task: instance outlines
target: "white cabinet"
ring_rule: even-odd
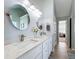
[[[48,59],[48,57],[49,57],[52,50],[52,38],[48,38],[48,39],[36,47],[27,52],[21,56],[16,59]]]
[[[49,57],[52,50],[52,37],[49,37],[43,44],[43,59],[48,59],[48,57]]]
[[[42,59],[42,44],[38,46],[27,52],[21,56],[16,59],[39,59],[37,58]]]
[[[48,49],[49,51],[48,50],[49,56],[51,54],[52,50],[52,39],[51,36],[48,40]]]
[[[37,59],[43,59],[42,55],[43,56],[41,53],[43,52],[41,52],[34,58]]]
[[[48,50],[47,49],[43,49],[43,59],[48,59]]]
[[[48,40],[46,40],[43,44],[43,59],[48,59]]]

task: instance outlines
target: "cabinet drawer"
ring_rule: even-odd
[[[40,53],[42,53],[42,45],[40,45],[36,47],[29,51],[25,53],[16,59],[35,59],[36,56]]]
[[[42,51],[42,44],[32,49],[30,52],[33,52],[35,54],[36,51],[36,55]]]

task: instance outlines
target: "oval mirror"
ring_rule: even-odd
[[[30,20],[30,19],[29,15],[27,11],[23,6],[19,5],[17,5],[13,6],[10,10],[10,15],[11,21],[14,26],[15,27],[20,30],[28,29],[27,28],[29,24]]]

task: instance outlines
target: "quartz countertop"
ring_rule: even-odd
[[[6,59],[15,59],[24,54],[25,53],[26,53],[40,44],[42,44],[46,39],[47,41],[47,37],[46,36],[39,38],[33,38],[35,39],[30,38],[32,39],[28,38],[29,39],[25,38],[25,41],[21,42],[18,42],[7,45],[4,46],[4,50],[5,54],[4,52],[5,56],[4,54],[5,58]]]

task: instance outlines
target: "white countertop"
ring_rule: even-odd
[[[7,45],[4,46],[4,48],[5,54],[4,52],[5,56],[5,59],[15,59],[27,52],[40,44],[41,44],[47,39],[45,35],[44,37],[40,38],[36,38],[35,40],[31,39],[33,40],[29,39],[25,39],[25,41],[21,42],[14,43]]]

